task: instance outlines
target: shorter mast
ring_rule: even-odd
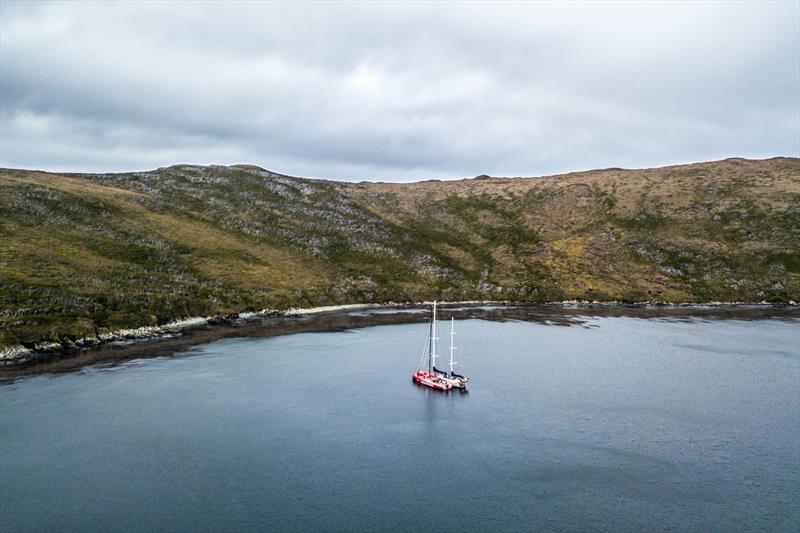
[[[454,337],[455,333],[454,328],[454,317],[451,317],[451,321],[450,344],[450,360],[449,364],[451,375],[453,372],[453,368],[455,364],[457,364],[454,360],[454,351],[456,348],[454,345]]]

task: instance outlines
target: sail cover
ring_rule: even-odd
[[[453,377],[461,379],[466,379],[465,376],[464,376],[457,374],[456,373],[451,371],[450,374]]]
[[[435,367],[433,367],[433,371],[436,373],[442,374],[446,376],[447,374],[447,372],[446,371],[442,371],[438,369]]]

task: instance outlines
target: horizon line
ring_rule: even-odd
[[[280,172],[251,163],[220,164],[216,163],[201,164],[193,163],[177,163],[165,166],[160,166],[152,169],[104,172],[92,171],[68,171],[48,170],[33,168],[0,167],[0,171],[31,172],[59,175],[116,175],[146,173],[152,173],[176,167],[196,167],[205,168],[216,167],[225,168],[248,167],[268,172],[280,176],[289,178],[350,183],[408,184],[430,182],[443,182],[482,179],[532,179],[564,176],[583,173],[617,171],[631,172],[663,169],[675,167],[717,163],[736,160],[757,162],[783,159],[800,161],[800,156],[780,155],[760,158],[752,158],[737,156],[732,156],[719,159],[695,161],[684,163],[674,163],[660,166],[638,167],[629,168],[623,167],[588,168],[551,174],[538,174],[511,176],[501,176],[484,173],[469,177],[445,178],[422,178],[405,181],[386,181],[382,179],[341,179],[312,176],[301,176]]]

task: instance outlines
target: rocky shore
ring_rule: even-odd
[[[208,317],[195,317],[179,320],[158,326],[149,326],[130,329],[122,329],[101,334],[94,337],[86,337],[79,339],[65,339],[58,342],[37,343],[30,346],[17,345],[0,350],[0,365],[21,365],[48,359],[117,343],[131,343],[180,335],[194,327],[218,324],[234,324],[242,321],[276,315],[279,311],[271,310],[263,310],[258,312],[249,312],[226,316]]]
[[[184,335],[202,330],[205,334],[198,337],[196,342],[208,342],[246,330],[248,326],[257,327],[267,325],[280,332],[271,334],[283,334],[304,331],[326,330],[349,327],[350,321],[321,322],[318,316],[343,317],[352,311],[363,310],[409,308],[423,308],[432,302],[425,301],[413,303],[366,303],[305,308],[292,308],[285,310],[265,309],[255,312],[250,311],[221,316],[186,318],[161,325],[118,330],[80,339],[64,339],[58,342],[37,343],[29,346],[18,345],[0,349],[0,368],[16,369],[38,364],[73,358],[80,354],[99,350],[103,348],[128,348],[138,344],[145,350],[154,348],[156,340],[160,344],[169,339],[181,339]],[[800,311],[797,303],[779,304],[768,303],[748,304],[737,302],[680,303],[650,302],[631,303],[572,300],[534,305],[522,305],[513,302],[485,300],[441,302],[443,308],[476,309],[481,306],[492,306],[497,308],[520,309],[559,310],[576,314],[620,311],[624,313],[634,311],[696,314],[709,311],[726,311],[730,313],[754,311],[787,311],[791,313]],[[307,324],[299,328],[285,326],[287,322],[305,318],[318,321],[319,325]],[[174,346],[187,346],[187,341],[183,340]],[[135,356],[142,356],[142,350],[135,350]],[[86,362],[90,363],[94,360],[89,357]]]
[[[0,366],[10,366],[23,365],[77,353],[83,351],[110,345],[123,345],[178,336],[194,328],[209,326],[239,326],[249,322],[261,320],[265,318],[283,316],[289,317],[341,311],[381,307],[396,307],[401,304],[389,302],[381,304],[368,303],[318,307],[312,308],[293,308],[283,311],[268,309],[208,317],[193,317],[174,321],[163,325],[115,330],[94,336],[77,339],[64,339],[57,342],[47,342],[37,343],[27,346],[17,345],[0,349]]]

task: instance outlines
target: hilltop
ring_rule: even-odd
[[[250,165],[222,166],[181,165],[144,172],[110,174],[58,174],[24,170],[0,169],[0,346],[90,336],[112,329],[161,324],[183,317],[217,315],[253,310],[366,302],[444,300],[498,300],[536,302],[567,300],[693,302],[785,302],[800,300],[800,159],[777,158],[757,161],[740,159],[642,170],[609,169],[535,178],[498,178],[480,175],[477,179],[400,184],[339,182],[290,177]]]

